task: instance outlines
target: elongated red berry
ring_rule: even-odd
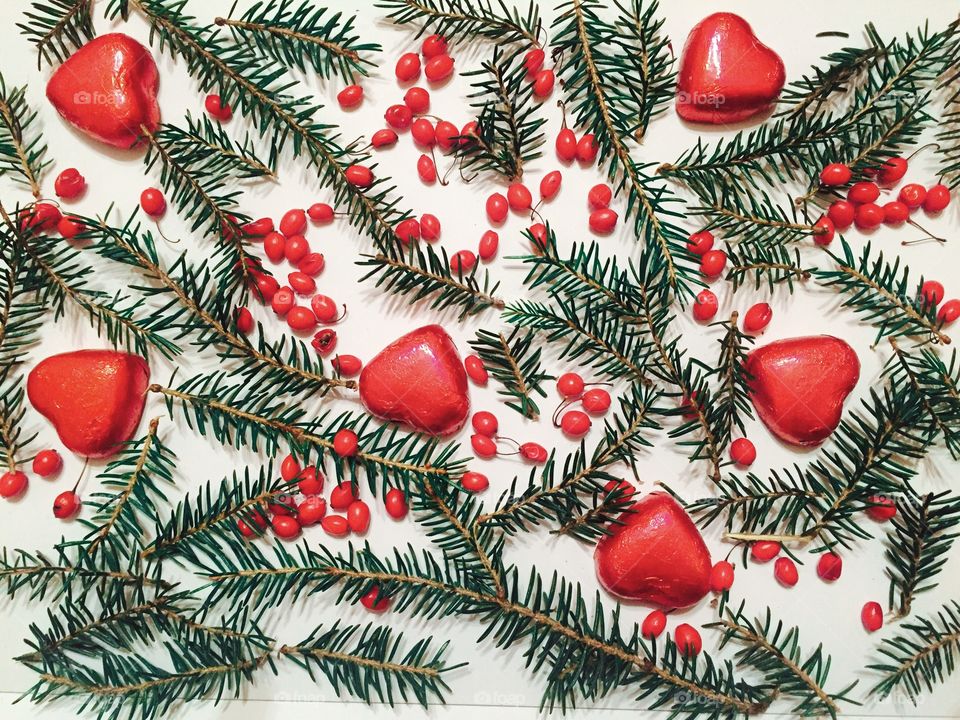
[[[926,196],[922,204],[923,209],[929,213],[938,213],[945,209],[950,203],[951,197],[949,188],[943,184],[936,184],[928,189]]]
[[[476,264],[477,260],[476,256],[472,251],[464,249],[453,254],[450,258],[450,268],[453,273],[467,275],[472,271]]]
[[[56,518],[61,519],[67,519],[73,516],[79,511],[81,504],[80,498],[75,491],[69,490],[63,492],[56,496],[53,506],[53,513]]]
[[[602,208],[591,213],[589,217],[589,226],[592,231],[599,234],[606,234],[612,232],[615,227],[618,220],[618,214],[613,210],[609,208]]]
[[[823,246],[829,245],[835,237],[835,227],[834,223],[829,216],[821,216],[814,225],[814,231],[813,238],[816,245]]]
[[[774,573],[775,577],[780,583],[786,587],[792,587],[796,585],[799,577],[796,565],[792,559],[788,557],[779,557],[774,564]]]
[[[891,201],[882,206],[884,216],[883,223],[890,226],[897,226],[902,224],[909,219],[910,211],[909,207],[905,203],[898,201]]]
[[[488,411],[479,411],[473,414],[471,421],[472,426],[477,433],[493,438],[497,434],[498,428],[498,421],[495,415]]]
[[[326,515],[321,521],[321,526],[326,533],[333,537],[343,537],[347,535],[349,531],[349,525],[346,517],[339,515]]]
[[[558,134],[555,143],[555,148],[557,155],[562,161],[571,162],[577,157],[577,139],[574,132],[569,128],[562,128]]]
[[[403,104],[395,104],[388,107],[384,114],[384,119],[389,126],[396,130],[404,130],[410,127],[413,120],[413,113],[407,105]]]
[[[533,84],[533,94],[538,98],[542,99],[548,97],[551,93],[554,87],[555,81],[555,75],[552,69],[546,68],[537,72]]]
[[[481,387],[486,386],[489,376],[482,359],[476,355],[467,355],[464,360],[465,371],[472,382],[476,385]]]
[[[487,230],[481,237],[478,248],[478,255],[481,260],[488,261],[494,258],[497,253],[499,245],[499,235],[493,230]]]
[[[408,505],[405,493],[400,489],[394,488],[388,491],[384,499],[385,508],[388,514],[393,518],[398,520],[404,518],[408,512]]]
[[[820,174],[820,183],[825,186],[837,186],[846,184],[852,179],[852,172],[847,165],[840,163],[831,163],[824,167]]]
[[[428,242],[433,242],[439,239],[441,232],[441,225],[439,220],[435,215],[428,213],[424,213],[420,218],[420,227],[422,239]]]
[[[437,178],[437,173],[435,163],[432,157],[423,153],[418,159],[417,164],[417,173],[423,183],[430,184],[435,182]]]
[[[54,189],[57,196],[63,199],[72,199],[77,197],[82,194],[86,186],[86,182],[84,176],[75,168],[67,168],[60,173],[57,177],[54,184]]]
[[[880,168],[878,172],[878,181],[884,185],[894,185],[902,179],[908,170],[908,162],[905,158],[899,157],[895,157],[887,160]]]
[[[734,566],[730,563],[726,561],[719,561],[712,567],[710,575],[710,586],[712,591],[719,593],[731,589],[734,579]]]
[[[665,629],[667,620],[665,613],[661,610],[652,610],[645,618],[641,626],[641,635],[649,639],[654,639],[660,636]]]
[[[458,143],[457,139],[461,133],[452,122],[441,120],[436,123],[435,133],[437,144],[442,150],[447,151],[451,150]]]
[[[362,101],[364,93],[361,86],[354,84],[346,87],[339,92],[337,96],[337,100],[340,106],[345,109],[358,106]]]
[[[283,539],[293,539],[300,535],[301,531],[301,524],[296,518],[290,515],[276,515],[271,518],[271,525],[274,532],[277,536]]]
[[[163,215],[166,209],[166,201],[161,191],[156,188],[148,188],[141,193],[140,200],[141,207],[146,214],[152,217],[159,217]]]
[[[714,243],[714,235],[708,230],[704,230],[691,234],[688,238],[686,245],[687,249],[693,254],[701,256],[712,250]]]
[[[334,450],[337,455],[341,457],[352,457],[357,454],[358,448],[358,438],[356,433],[350,429],[345,428],[340,430],[335,434],[333,442]]]
[[[846,200],[836,200],[829,206],[827,214],[828,218],[833,222],[835,229],[844,230],[848,228],[853,224],[855,215],[856,207],[850,202]]]
[[[41,477],[47,478],[59,473],[63,465],[62,457],[55,449],[45,449],[38,452],[33,460],[32,469],[35,474]]]
[[[489,487],[489,480],[484,474],[473,471],[466,471],[461,478],[461,485],[467,492],[476,493],[482,492]]]
[[[585,164],[592,164],[596,159],[599,149],[599,147],[592,133],[587,133],[581,137],[576,146],[576,156],[578,161]]]
[[[879,188],[874,182],[866,181],[858,181],[851,186],[847,193],[847,199],[851,202],[855,204],[873,203],[879,198],[880,192]]]
[[[771,320],[773,314],[772,309],[768,303],[757,303],[750,307],[744,315],[743,327],[745,332],[750,333],[758,333],[765,329]]]
[[[353,377],[359,374],[363,366],[360,358],[354,355],[346,354],[339,354],[330,362],[337,374],[343,377]]]
[[[605,183],[601,183],[593,186],[589,191],[587,198],[589,207],[595,210],[608,207],[612,199],[612,191],[609,185]]]
[[[432,34],[425,38],[421,46],[421,54],[426,58],[432,58],[446,53],[448,44],[446,39],[442,35],[436,34]]]
[[[489,458],[494,457],[497,453],[497,447],[495,441],[489,437],[478,433],[471,436],[471,444],[475,454],[481,458]]]
[[[412,113],[420,115],[429,111],[430,103],[430,96],[429,91],[424,88],[415,86],[408,89],[404,96],[404,103]]]
[[[542,48],[536,47],[528,51],[524,56],[524,66],[528,75],[533,76],[542,68],[545,60],[545,53]]]
[[[579,374],[572,372],[561,374],[556,383],[558,393],[563,397],[569,399],[574,399],[580,397],[584,391],[585,383],[583,379]]]
[[[295,296],[291,288],[287,287],[281,287],[275,292],[271,302],[271,306],[274,312],[280,316],[285,316],[293,307],[295,303]]]
[[[716,278],[722,273],[726,265],[727,257],[724,251],[718,250],[710,250],[703,255],[701,259],[700,269],[703,276],[710,278]]]
[[[369,527],[370,521],[370,510],[366,503],[362,500],[356,500],[351,503],[347,509],[347,518],[350,529],[353,533],[362,534],[366,532]]]
[[[549,456],[545,448],[537,442],[527,442],[520,444],[519,449],[520,455],[525,459],[535,464],[541,464],[546,462]]]
[[[674,633],[674,641],[678,649],[681,654],[690,657],[697,655],[702,651],[702,639],[698,631],[693,627],[685,622],[676,627]]]
[[[553,200],[560,188],[562,180],[562,176],[559,170],[555,170],[546,174],[541,180],[539,188],[541,199],[545,201]]]
[[[590,429],[592,422],[587,414],[579,410],[571,410],[564,413],[561,419],[560,426],[563,432],[567,437],[576,438],[584,437]]]
[[[205,99],[205,109],[210,116],[223,122],[231,120],[232,115],[232,108],[228,103],[224,103],[219,95],[215,94],[208,94]]]
[[[433,147],[436,143],[436,139],[435,128],[429,119],[420,117],[414,120],[411,126],[411,135],[418,146],[429,149]]]
[[[884,522],[889,520],[896,515],[897,511],[896,504],[892,498],[876,495],[868,498],[869,505],[866,509],[867,515],[872,519],[878,522]]]
[[[327,508],[325,500],[317,495],[313,495],[308,497],[298,504],[296,511],[296,516],[301,526],[311,526],[321,522],[326,513]]]
[[[11,499],[18,497],[26,490],[28,483],[28,479],[25,473],[18,471],[8,471],[0,475],[0,497]]]
[[[376,131],[371,137],[371,145],[377,149],[381,149],[391,147],[397,143],[398,139],[397,133],[392,129],[387,128]]]
[[[934,307],[940,304],[945,295],[945,290],[943,284],[935,280],[926,280],[921,287],[921,296],[925,305]]]
[[[515,182],[508,187],[507,198],[510,209],[516,212],[523,212],[529,210],[532,204],[532,196],[528,188],[523,183]]]
[[[346,510],[358,499],[356,488],[351,481],[346,480],[337,484],[331,491],[329,497],[331,509],[339,510]]]
[[[596,415],[605,413],[609,408],[611,404],[611,398],[609,393],[605,390],[601,388],[592,388],[584,393],[581,399],[581,405],[587,412]]]
[[[428,80],[433,83],[439,83],[445,81],[453,74],[454,68],[454,59],[448,55],[444,54],[430,58],[427,62],[424,68],[424,73]]]
[[[927,194],[927,190],[923,185],[916,183],[911,183],[903,186],[900,190],[898,196],[898,200],[904,203],[911,210],[916,209],[922,206]]]
[[[360,598],[360,604],[369,611],[378,613],[386,611],[390,605],[390,601],[389,597],[382,595],[379,587],[374,585],[369,591]]]
[[[487,216],[490,221],[497,224],[502,223],[506,220],[509,205],[506,197],[500,193],[493,193],[487,198],[485,206]]]
[[[294,305],[286,314],[286,319],[290,328],[298,332],[312,331],[316,326],[317,322],[316,317],[309,308],[298,305]]]
[[[760,562],[766,562],[777,556],[780,552],[781,546],[779,542],[763,540],[757,541],[751,544],[750,552],[753,559]]]
[[[937,320],[942,324],[950,324],[957,320],[960,315],[960,300],[952,299],[943,303],[937,314]]]
[[[830,582],[837,580],[841,576],[842,570],[842,558],[837,554],[830,552],[821,553],[817,566],[817,573],[819,577],[825,581]]]
[[[362,165],[350,165],[344,172],[346,180],[353,186],[361,188],[366,188],[373,184],[373,174],[370,169]]]
[[[395,67],[395,74],[398,80],[402,82],[406,82],[414,80],[420,75],[421,67],[420,59],[418,53],[404,53],[398,60]]]
[[[869,632],[874,632],[880,629],[883,625],[884,618],[882,608],[879,602],[871,601],[864,604],[861,611],[861,621],[864,628]]]
[[[875,228],[882,224],[884,216],[884,212],[882,208],[874,203],[871,202],[860,205],[856,208],[855,219],[855,224],[858,229],[867,230]]]

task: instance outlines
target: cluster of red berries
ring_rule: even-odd
[[[32,472],[41,478],[52,478],[59,474],[63,466],[62,456],[55,449],[46,449],[38,452],[32,460]],[[28,476],[23,471],[13,468],[0,475],[0,496],[8,500],[14,500],[19,498],[26,492],[29,482]],[[75,489],[62,492],[54,499],[53,510],[54,516],[59,519],[69,519],[77,513],[81,505],[81,500]]]
[[[483,459],[489,459],[498,455],[511,454],[517,454],[527,461],[537,465],[545,463],[548,459],[549,455],[546,449],[538,443],[534,442],[518,443],[510,439],[498,435],[499,423],[495,415],[488,411],[479,411],[473,414],[471,421],[474,433],[471,437],[471,445],[476,456]],[[462,486],[467,490],[473,492],[479,492],[486,489],[488,481],[484,475],[474,472],[467,472],[461,479]],[[516,450],[510,453],[503,453],[498,450],[498,442],[506,442],[516,444]]]
[[[561,428],[566,437],[578,439],[586,435],[592,425],[590,415],[603,416],[611,406],[611,395],[602,387],[593,387],[586,389],[588,385],[578,373],[567,372],[558,377],[556,388],[563,400],[554,415],[554,425]],[[584,410],[565,410],[572,404],[579,401]],[[558,423],[557,416],[563,411]]]
[[[680,653],[685,656],[690,657],[698,655],[702,650],[702,639],[698,629],[687,623],[682,623],[677,625],[674,631],[673,639]],[[666,628],[667,616],[662,610],[657,609],[650,612],[645,618],[641,625],[641,636],[652,640],[660,636]]]
[[[29,230],[42,233],[56,232],[66,239],[73,239],[86,229],[80,219],[69,214],[64,214],[57,205],[51,202],[41,201],[21,210],[19,217],[20,230]],[[54,192],[59,199],[66,201],[77,199],[83,195],[86,189],[86,178],[75,168],[64,169],[54,180]]]

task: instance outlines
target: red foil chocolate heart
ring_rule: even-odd
[[[698,601],[708,593],[712,565],[709,551],[694,523],[674,499],[665,493],[657,492],[645,496],[632,506],[632,511],[623,513],[618,519],[623,523],[599,541],[595,550],[595,566],[599,582],[611,594],[624,599],[641,601],[668,609],[686,607]]]
[[[817,445],[827,438],[839,424],[845,399],[859,380],[860,365],[857,355],[847,343],[836,337],[822,335],[781,340],[756,349],[749,354],[744,367],[751,376],[749,384],[751,398],[760,418],[771,432],[786,443],[799,446]]]
[[[419,431],[432,435],[448,435],[460,429],[466,419],[469,409],[466,372],[455,345],[444,329],[438,325],[429,325],[410,332],[390,344],[366,365],[359,379],[359,390],[361,401],[370,413],[382,419],[403,423]]]
[[[90,457],[105,457],[113,454],[133,436],[142,415],[149,381],[149,367],[140,356],[108,350],[82,350],[52,356],[40,362],[29,374],[27,384],[28,397],[33,406],[53,424],[63,444],[77,454]]]
[[[749,24],[742,18],[732,13],[716,13],[707,17],[695,26],[689,34],[682,53],[678,79],[676,109],[681,118],[691,122],[714,124],[736,123],[768,110],[777,98],[785,83],[785,68],[779,55],[758,40]]]
[[[97,37],[76,50],[52,75],[46,89],[47,97],[64,119],[86,134],[104,143],[121,148],[131,148],[141,139],[143,125],[152,132],[159,126],[160,115],[157,97],[159,74],[152,55],[142,44],[122,33],[112,33]]]

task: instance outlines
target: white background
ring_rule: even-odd
[[[789,591],[774,582],[771,564],[738,569],[732,596],[757,614],[769,605],[777,616],[801,626],[803,646],[812,650],[821,641],[834,658],[828,689],[837,690],[859,677],[863,693],[876,680],[863,669],[881,638],[897,631],[894,624],[871,636],[860,627],[859,610],[866,600],[886,601],[887,585],[879,538],[846,552],[843,578],[830,586],[818,580],[812,556],[800,570],[800,583]],[[5,2],[1,11],[2,70],[8,84],[29,84],[28,99],[37,107],[53,162],[42,187],[51,198],[55,174],[72,165],[80,169],[90,183],[86,196],[72,207],[92,215],[114,203],[125,212],[133,208],[142,189],[159,181],[145,176],[140,154],[106,151],[65,126],[42,96],[50,68],[37,69],[32,48],[13,26],[23,11]],[[319,280],[320,290],[349,305],[348,319],[338,327],[339,349],[369,360],[386,342],[419,325],[441,321],[464,353],[476,327],[496,328],[498,320],[491,311],[460,325],[454,313],[437,314],[382,294],[369,283],[356,285],[363,271],[354,265],[356,254],[369,246],[345,222],[309,231],[311,246],[325,254],[328,268]],[[872,19],[884,36],[904,32],[929,19],[932,29],[941,28],[956,12],[956,3],[811,2],[779,5],[753,0],[736,4],[761,39],[782,54],[791,81],[820,56],[845,44],[842,39],[814,37],[823,30],[847,30],[858,45],[861,25]],[[541,681],[525,670],[518,652],[504,653],[474,642],[482,628],[468,621],[421,623],[388,614],[383,621],[451,641],[450,662],[469,661],[470,666],[449,675],[451,707],[431,710],[438,717],[482,713],[482,706],[498,705],[504,718],[533,715],[540,699]],[[871,348],[872,332],[841,311],[835,294],[811,284],[790,296],[783,290],[771,296],[744,288],[735,298],[722,286],[720,318],[765,298],[773,304],[774,319],[761,342],[805,334],[833,333],[851,341],[862,360],[862,377],[849,406],[874,383],[885,356]],[[411,210],[436,213],[443,226],[441,241],[448,252],[475,247],[487,227],[482,202],[495,188],[490,180],[423,187],[415,173],[417,151],[406,134],[396,148],[378,154],[379,173],[393,176]],[[341,80],[325,84],[305,77],[302,92],[317,91],[327,104],[319,118],[343,126],[344,141],[380,128],[385,107],[403,100],[391,70],[399,53],[418,49],[409,32],[386,25],[373,7],[364,7],[357,22],[362,37],[385,47],[375,77],[362,81],[367,95],[361,108],[346,114],[333,101]],[[390,717],[390,709],[366,711],[357,703],[341,706],[326,683],[313,684],[297,668],[285,667],[277,679],[263,673],[243,694],[250,700],[215,709],[206,704],[189,706],[191,717],[291,718],[345,710]],[[83,528],[53,519],[50,508],[55,495],[71,486],[83,463],[69,456],[63,473],[52,483],[34,477],[26,497],[16,504],[0,503],[0,543],[12,548],[47,549],[63,534],[76,536]],[[586,191],[602,178],[598,172],[559,165],[551,146],[559,126],[558,89],[542,109],[550,118],[544,157],[528,166],[527,183],[535,193],[542,174],[561,167],[564,177],[561,195],[544,209],[563,245],[588,239]],[[176,483],[182,492],[260,459],[191,435],[180,418],[169,420],[159,400],[150,397],[144,418],[162,416],[161,435],[180,457]],[[959,202],[938,218],[920,221],[951,242],[900,248],[900,241],[919,236],[913,229],[879,229],[870,240],[892,253],[900,252],[916,273],[944,281],[948,298],[960,292],[955,270],[960,254],[957,235]],[[6,708],[32,681],[31,673],[8,658],[21,652],[29,621],[42,621],[46,607],[5,599],[0,602],[0,701],[6,718],[34,717],[38,710],[23,703]],[[554,568],[581,582],[588,596],[596,590],[591,548],[542,534],[521,537],[509,546],[509,559],[520,567]],[[287,209],[331,198],[303,163],[286,160],[277,183],[251,187],[242,208],[250,215],[279,217]],[[664,438],[639,462],[645,489],[663,480],[690,499],[709,494],[702,466],[693,466]],[[363,611],[332,606],[332,597],[317,597],[275,610],[269,630],[282,642],[296,642],[320,622],[369,620]],[[473,407],[496,412],[504,435],[541,442],[563,454],[575,449],[543,420],[534,425],[498,403],[493,382],[485,389],[470,388]],[[724,131],[683,126],[671,110],[652,124],[639,156],[650,161],[672,161],[701,134],[716,140]],[[184,111],[201,112],[203,99],[185,73],[165,55],[157,57],[161,70],[160,102],[164,120],[180,124]],[[922,698],[918,709],[898,699],[851,709],[849,715],[958,717],[960,702],[954,683]],[[57,323],[49,320],[33,359],[72,349],[105,345],[73,311]],[[678,51],[691,26],[708,13],[731,5],[677,0],[664,4],[665,28]],[[394,523],[374,501],[374,520],[367,538],[377,550],[422,540],[414,522]],[[757,473],[815,457],[774,443],[760,423],[752,423],[747,432],[758,446]],[[432,95],[432,112],[461,126],[471,117],[465,99],[466,81],[459,77]],[[958,552],[954,554],[936,590],[918,597],[914,615],[928,615],[960,590]],[[491,503],[516,473],[526,478],[527,468],[513,458],[475,464],[492,479],[486,498]],[[186,246],[197,258],[209,249],[208,241],[188,236],[172,211],[160,223],[164,233],[183,242],[163,250],[170,257]],[[715,357],[716,330],[705,330],[684,316],[679,322],[685,343],[706,358]],[[502,282],[499,294],[509,300],[522,297],[522,268],[500,258],[489,269]],[[922,488],[947,488],[953,475],[949,460],[939,455],[922,461]],[[529,221],[514,215],[501,230],[501,257],[526,251],[519,234]],[[492,48],[452,46],[459,71],[476,67]],[[623,223],[615,234],[600,241],[605,248],[626,258],[636,247]],[[905,180],[932,184],[934,159],[928,151],[913,162]],[[667,624],[709,622],[716,614],[705,600]],[[87,260],[103,267],[103,286],[114,290],[131,280],[90,254]],[[228,1],[190,4],[203,22],[228,11]],[[189,353],[181,362],[180,378],[212,368],[214,364]],[[59,446],[52,428],[35,415],[30,416],[42,434],[36,447]],[[316,527],[305,534],[307,541],[345,550],[347,540],[331,540]],[[713,527],[705,535],[716,560],[729,551]],[[152,357],[153,379],[165,383],[174,366]],[[45,718],[74,717],[74,707],[66,704],[40,711]],[[1,179],[5,205],[30,198]],[[146,42],[147,29],[137,17],[120,29]],[[609,697],[603,708],[633,708],[630,694]],[[277,335],[286,329],[268,311],[257,314]],[[625,608],[624,622],[640,621],[647,608]],[[542,406],[547,417],[556,400],[552,387]],[[570,368],[550,358],[547,367],[556,374]],[[847,238],[858,248],[865,238],[851,230]],[[98,3],[98,31],[108,30]],[[716,636],[704,630],[705,645],[710,650]],[[80,492],[94,491],[93,472]],[[548,24],[554,14],[546,2],[542,10]],[[789,713],[789,707],[777,704],[770,713]],[[355,3],[332,2],[351,13]],[[239,131],[243,123],[235,118],[229,129]],[[459,436],[469,453],[467,429]],[[412,706],[402,716],[422,714]],[[288,269],[274,268],[282,280]],[[623,214],[622,200],[612,205]]]

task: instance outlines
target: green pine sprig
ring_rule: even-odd
[[[505,398],[504,405],[535,421],[539,417],[540,411],[534,396],[547,397],[542,384],[554,377],[544,371],[541,364],[542,349],[534,344],[534,333],[521,331],[520,327],[514,327],[509,334],[481,329],[476,332],[476,339],[469,341],[470,346],[482,360],[486,368],[501,387],[497,394]]]
[[[0,368],[0,453],[2,453],[2,464],[10,473],[18,470],[23,461],[23,450],[36,438],[36,433],[27,435],[24,431],[23,426],[26,411],[24,403],[25,393],[21,379],[13,366],[9,365]]]
[[[92,14],[94,0],[39,0],[32,3],[29,10],[24,11],[25,21],[16,24],[23,35],[27,37],[38,53],[38,69],[44,60],[49,64],[62,63],[71,55],[73,51],[95,36]]]
[[[37,300],[23,285],[28,270],[26,253],[21,243],[8,242],[5,237],[0,250],[0,367],[13,368],[21,363],[26,352],[38,339],[38,334],[46,308],[44,303]]]
[[[719,323],[724,335],[719,340],[720,352],[711,375],[713,385],[709,405],[705,408],[712,435],[719,448],[724,449],[730,442],[735,431],[745,432],[745,421],[753,418],[752,405],[749,396],[749,384],[750,376],[744,367],[748,349],[755,342],[752,337],[744,334],[738,327],[738,316],[735,311],[728,321]]]
[[[355,17],[344,17],[342,12],[329,12],[327,8],[319,8],[307,1],[294,5],[276,0],[261,0],[253,4],[239,18],[234,18],[236,2],[231,9],[228,18],[216,17],[215,25],[229,29],[236,44],[253,44],[258,52],[287,67],[292,67],[304,72],[309,67],[326,80],[336,76],[351,84],[355,75],[367,75],[370,68],[376,66],[368,55],[382,51],[379,44],[361,42],[354,26]]]
[[[500,45],[511,44],[540,45],[541,22],[539,16],[539,6],[534,0],[530,0],[525,11],[515,6],[509,6],[502,0],[378,0],[376,7],[386,11],[386,20],[398,25],[417,25],[417,36],[430,32],[444,36],[449,41],[467,41],[480,37],[490,40]]]
[[[726,279],[731,282],[734,290],[751,286],[757,291],[764,285],[772,292],[776,287],[785,286],[792,293],[796,284],[803,283],[811,277],[815,268],[804,263],[797,248],[790,248],[777,244],[739,244],[727,246],[726,250],[728,261]]]
[[[50,161],[46,159],[47,146],[35,125],[37,113],[26,101],[26,87],[9,87],[0,74],[0,175],[10,175],[15,181],[29,190],[35,199],[39,199],[41,195],[40,183],[42,174]]]

